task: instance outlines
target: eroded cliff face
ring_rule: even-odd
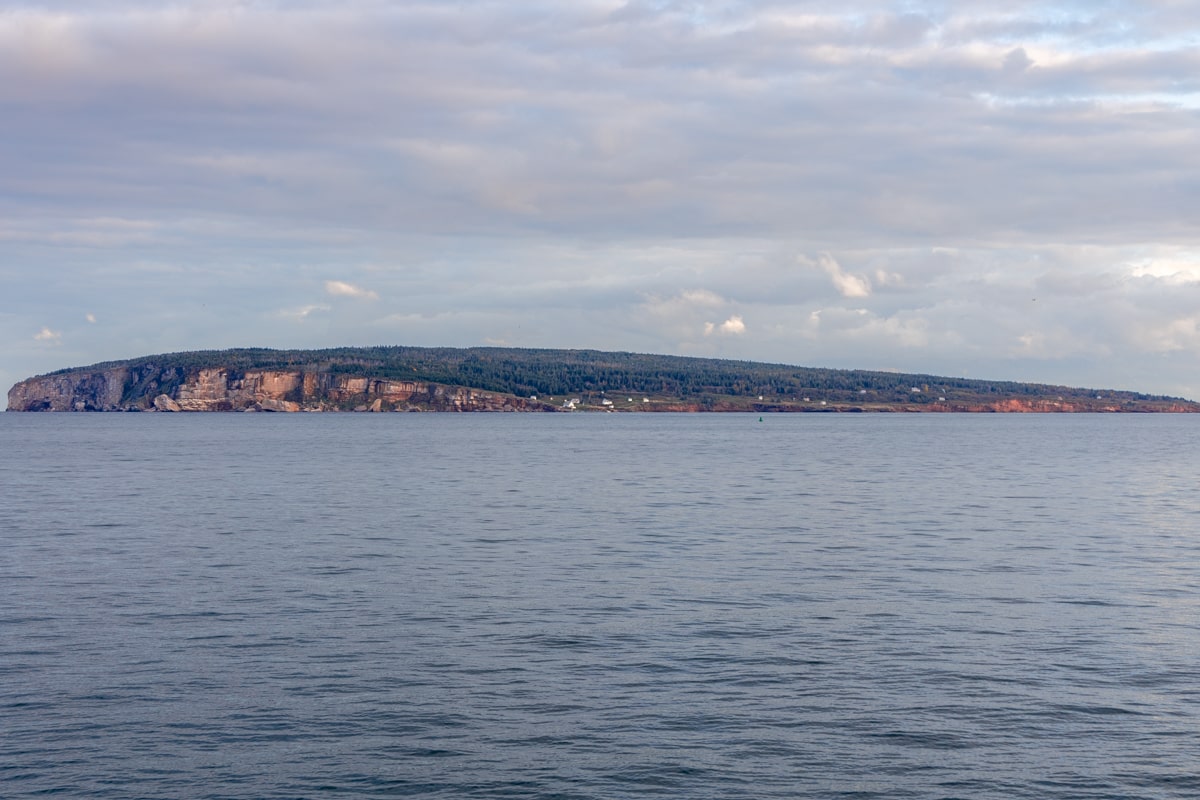
[[[166,395],[183,411],[221,411],[244,410],[253,406],[258,410],[285,411],[299,411],[303,393],[296,391],[304,385],[303,374],[298,372],[248,371],[239,375],[224,369],[201,369],[194,377],[177,387],[173,395]]]
[[[122,404],[125,388],[129,378],[129,369],[120,368],[111,370],[79,374],[69,373],[30,379],[17,384],[8,392],[8,409],[22,411],[86,411],[119,410]]]
[[[125,367],[108,370],[71,372],[33,378],[17,384],[8,392],[8,411],[271,411],[280,412],[353,410],[374,412],[412,410],[463,411],[550,411],[550,405],[504,394],[424,382],[365,378],[325,372],[268,370],[237,371],[221,368],[201,369],[187,375],[176,369],[156,370],[152,367],[133,370]]]
[[[8,393],[8,411],[154,411],[158,412],[259,411],[289,412],[306,411],[558,411],[552,404],[504,394],[427,382],[355,376],[319,369],[264,369],[242,370],[224,367],[187,369],[142,361],[134,365],[82,369],[28,379],[14,386]],[[1079,398],[1014,398],[979,401],[965,400],[916,404],[907,402],[867,405],[845,402],[822,404],[713,402],[704,404],[663,398],[649,405],[638,404],[638,410],[688,412],[715,411],[794,412],[845,412],[852,411],[1014,413],[1127,412],[1198,412],[1200,404],[1172,400],[1122,401],[1098,396]]]

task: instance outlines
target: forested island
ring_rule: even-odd
[[[544,411],[834,412],[873,411],[934,412],[1198,412],[1200,405],[1189,400],[1134,392],[874,371],[829,369],[745,361],[589,350],[378,346],[309,350],[239,349],[162,354],[61,370],[17,383],[8,393],[8,411]]]

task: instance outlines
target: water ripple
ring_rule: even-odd
[[[1193,798],[1200,790],[1194,755],[1200,750],[1200,571],[1194,461],[1200,438],[1187,419],[1155,417],[989,418],[784,417],[692,416],[216,415],[0,415],[0,719],[0,783],[3,796],[202,797],[644,798]]]

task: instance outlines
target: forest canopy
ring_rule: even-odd
[[[816,397],[833,402],[913,403],[1004,398],[1055,398],[1066,401],[1097,397],[1097,389],[877,371],[832,369],[746,361],[589,350],[503,348],[499,347],[449,348],[378,346],[303,350],[280,350],[260,348],[182,352],[144,357],[58,371],[54,374],[119,367],[153,366],[191,372],[211,367],[236,371],[283,369],[329,372],[382,379],[422,381],[481,389],[521,396],[554,396],[574,394],[633,394],[698,401],[714,397],[762,398],[775,401],[798,401]],[[1173,399],[1127,391],[1099,390],[1105,397],[1120,401]]]

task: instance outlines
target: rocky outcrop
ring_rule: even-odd
[[[153,406],[155,410],[165,412],[178,412],[182,411],[182,407],[174,400],[165,394],[161,394],[154,398]]]
[[[301,388],[303,384],[303,374],[299,372],[255,371],[235,373],[223,368],[199,369],[195,376],[176,388],[175,399],[183,411],[220,411],[243,410],[253,407],[257,410],[278,411],[300,411]]]
[[[119,410],[122,406],[125,387],[129,378],[129,370],[125,368],[116,368],[111,370],[83,373],[63,373],[30,379],[17,384],[8,392],[8,409],[26,411],[88,411]]]
[[[156,411],[160,412],[253,411],[285,412],[358,410],[363,411],[554,411],[551,405],[509,395],[421,381],[403,381],[354,376],[322,371],[256,370],[240,371],[222,368],[204,368],[187,375],[177,369],[131,368],[122,367],[103,370],[79,370],[28,379],[14,386],[8,393],[8,411]]]

